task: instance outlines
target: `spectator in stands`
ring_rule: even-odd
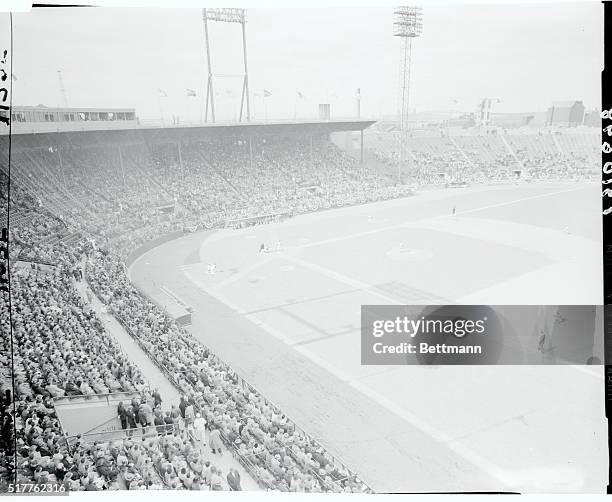
[[[117,412],[121,425],[122,429],[127,429],[128,425],[128,420],[127,411],[122,401],[121,401],[118,406]]]
[[[152,392],[152,396],[154,399],[154,407],[156,407],[161,406],[162,400],[161,395],[158,388],[155,388],[153,394]]]
[[[211,426],[210,435],[210,447],[213,454],[220,453],[218,454],[222,455],[222,445],[220,429],[215,426]]]
[[[132,429],[136,429],[137,427],[137,417],[134,411],[134,407],[130,405],[127,409],[126,411],[126,415],[128,423],[129,428]],[[130,432],[131,436],[132,432]]]
[[[206,423],[205,419],[202,417],[200,413],[197,413],[194,422],[194,437],[198,445],[202,446],[206,446],[206,439],[205,435]]]
[[[226,477],[228,485],[231,491],[241,491],[242,489],[240,481],[241,481],[240,474],[235,468],[230,468],[228,473]]]
[[[222,472],[219,468],[211,467],[211,475],[210,482],[211,490],[215,491],[219,491],[223,490],[223,481]]]

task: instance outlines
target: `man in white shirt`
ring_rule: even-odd
[[[202,417],[200,413],[197,413],[193,424],[194,428],[194,436],[196,440],[200,446],[206,446],[206,441],[205,432],[206,422],[204,418]]]

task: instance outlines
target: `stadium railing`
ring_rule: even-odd
[[[154,437],[160,435],[172,434],[178,428],[173,424],[166,424],[162,426],[150,425],[146,427],[140,427],[114,430],[110,431],[93,432],[75,435],[65,436],[65,440],[70,448],[73,448],[78,440],[82,444],[90,444],[94,442],[107,442],[134,437]],[[164,427],[163,431],[158,430],[157,427]]]
[[[235,219],[230,219],[226,221],[225,226],[229,228],[242,228],[259,224],[282,221],[284,219],[291,217],[293,213],[287,212],[280,212],[276,213],[268,214]]]
[[[135,391],[131,392],[127,391],[119,392],[101,394],[80,394],[60,396],[53,398],[54,406],[67,404],[73,401],[105,401],[107,406],[117,401],[125,400],[129,401],[132,397],[141,395],[141,391]]]
[[[169,370],[149,349],[142,341],[123,321],[120,317],[110,310],[110,312],[126,331],[136,342],[143,351],[154,363],[166,377],[181,393],[185,392],[176,378],[174,373]],[[306,432],[295,424],[295,422],[285,415],[288,421],[294,429],[300,432],[313,447],[322,449],[335,465],[340,466],[344,471],[350,473],[346,478],[360,479],[360,481],[366,488],[367,493],[375,493],[362,479],[361,481],[361,477],[352,472],[342,460],[337,455],[332,455]],[[228,449],[236,459],[237,458],[261,487],[270,488],[270,484],[258,474],[258,469],[238,451],[236,444],[232,442],[222,432],[221,436]],[[240,376],[236,374],[239,382],[242,387],[258,395],[263,396],[250,383]],[[326,486],[325,482],[315,470],[311,467],[310,472],[314,473],[319,480]],[[275,404],[264,398],[267,404],[277,410],[281,410]],[[98,291],[90,284],[91,289],[98,298],[102,301]],[[215,355],[226,367],[232,367],[220,358]],[[205,410],[202,410],[198,405],[196,407],[199,413],[205,414]],[[209,348],[205,346],[210,353],[214,354]],[[280,447],[287,447],[281,444]]]

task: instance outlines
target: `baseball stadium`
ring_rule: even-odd
[[[452,119],[403,114],[398,117],[332,119],[328,104],[317,119],[216,121],[207,114],[202,124],[144,124],[134,108],[15,106],[4,116],[12,128],[0,128],[2,216],[8,230],[10,289],[1,294],[2,347],[1,370],[2,403],[1,486],[5,492],[11,482],[57,483],[67,490],[263,490],[318,493],[418,493],[422,492],[603,493],[608,476],[603,367],[571,359],[529,318],[509,319],[517,333],[513,359],[493,365],[365,365],[361,357],[362,306],[385,305],[554,305],[551,323],[558,336],[579,341],[602,301],[600,128],[592,125],[581,101],[554,102],[540,124],[532,115],[495,116],[491,99],[483,99],[476,115]],[[570,316],[563,306],[580,306],[581,317]]]

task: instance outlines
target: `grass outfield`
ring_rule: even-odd
[[[601,304],[602,287],[600,194],[598,184],[541,183],[530,185],[468,188],[424,193],[411,198],[304,215],[279,224],[190,235],[154,249],[135,262],[131,271],[133,281],[155,300],[165,301],[162,285],[194,308],[192,331],[297,422],[355,470],[378,491],[468,491],[479,490],[604,492],[606,483],[606,430],[603,412],[603,380],[601,368],[561,366],[433,367],[369,367],[360,365],[360,305],[369,304],[487,303],[492,304]],[[261,242],[274,249],[280,240],[281,251],[257,254]],[[206,264],[216,262],[218,273],[206,274]]]

